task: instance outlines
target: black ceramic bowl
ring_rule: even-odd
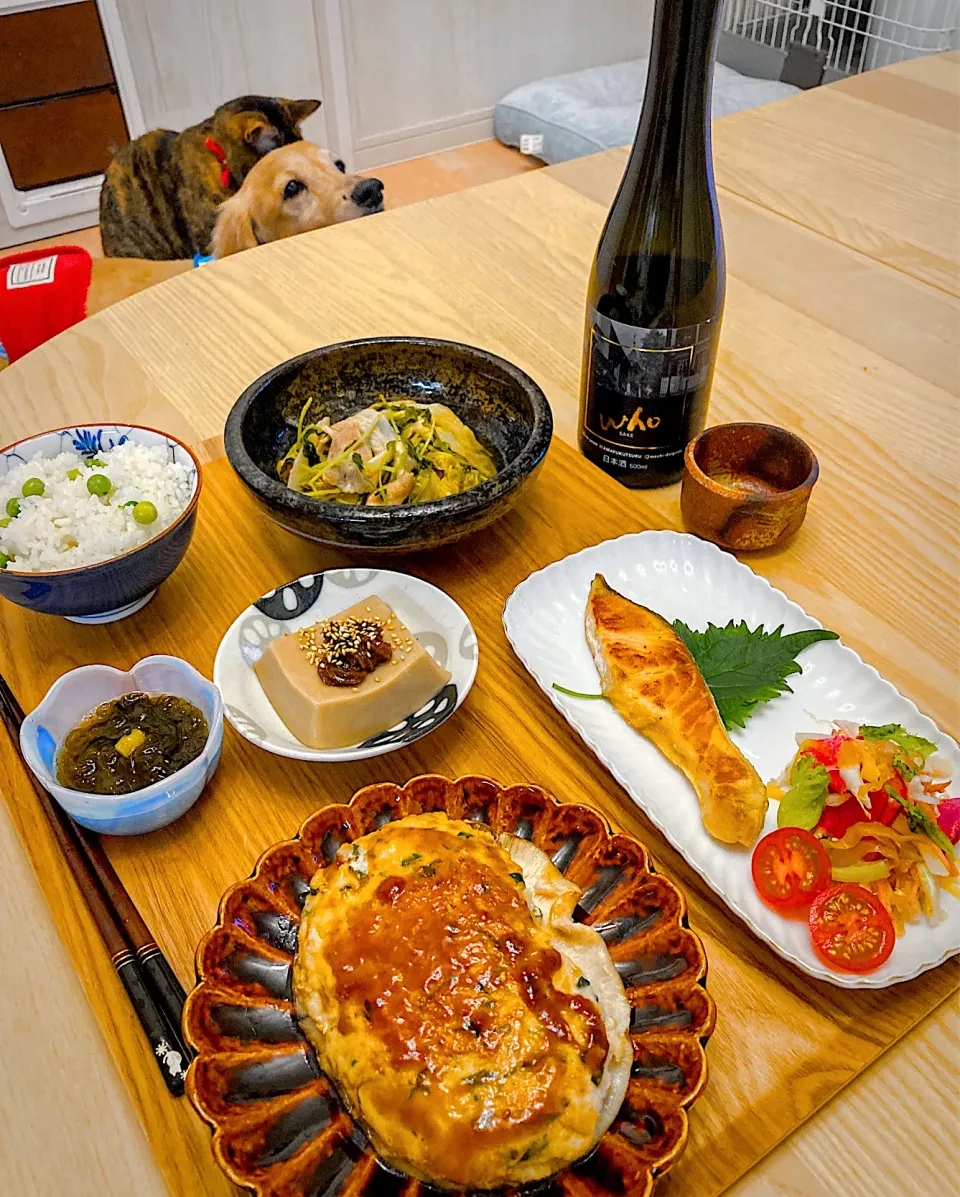
[[[77,568],[48,572],[17,572],[15,563],[0,571],[0,596],[38,613],[64,616],[74,622],[96,624],[112,622],[134,613],[148,602],[159,585],[177,568],[186,551],[193,534],[202,479],[199,463],[185,444],[174,436],[139,425],[98,423],[58,429],[30,437],[0,449],[0,477],[34,457],[51,457],[63,452],[75,452],[87,460],[128,441],[163,448],[171,461],[178,461],[186,468],[191,482],[191,495],[186,508],[168,527],[138,547],[101,562]]]
[[[321,347],[280,364],[249,385],[230,412],[225,427],[225,451],[236,472],[272,518],[285,529],[322,543],[381,552],[419,551],[450,543],[491,523],[516,503],[542,463],[552,435],[552,414],[543,392],[523,371],[487,351],[454,342],[421,338],[393,337],[358,340]],[[295,440],[298,418],[307,398],[317,397],[309,418],[327,415],[333,423],[386,396],[447,404],[475,433],[497,462],[498,476],[459,495],[412,506],[373,507],[344,505],[308,497],[288,489],[277,477],[276,464]]]

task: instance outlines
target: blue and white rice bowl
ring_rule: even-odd
[[[61,676],[22,724],[20,738],[24,758],[37,779],[78,823],[94,831],[111,835],[143,834],[169,824],[191,808],[218,766],[223,740],[223,705],[218,688],[187,662],[173,656],[157,655],[139,660],[128,673],[102,664],[79,667]],[[200,709],[208,724],[208,738],[201,754],[177,772],[138,791],[120,795],[93,794],[63,787],[57,783],[57,756],[67,734],[102,703],[137,690],[153,695],[168,694],[185,699]]]
[[[21,516],[27,520],[20,532],[20,544],[28,543],[22,532],[37,532],[30,545],[30,566],[18,571],[15,557],[0,570],[0,596],[39,613],[60,615],[79,623],[105,623],[128,616],[143,607],[180,562],[192,537],[202,479],[199,463],[185,444],[169,434],[138,425],[100,423],[59,429],[29,437],[0,450],[0,510],[17,487],[4,486],[5,479],[29,475],[50,479],[52,488],[45,497],[20,499]],[[107,520],[92,523],[83,518],[80,500],[64,499],[66,518],[78,526],[77,537],[88,536],[69,553],[52,547],[54,526],[47,545],[37,510],[63,487],[53,460],[64,454],[74,455],[85,467],[122,446],[159,448],[177,469],[165,471],[171,479],[153,478],[156,494],[146,485],[141,492],[133,479],[122,478]],[[141,498],[151,500],[158,509],[155,533],[152,525],[139,527],[120,503]],[[97,501],[85,493],[85,482],[76,479],[75,486],[85,504]],[[78,556],[86,563],[52,569],[61,555],[66,563]],[[123,452],[117,458],[137,456]],[[106,557],[114,545],[118,551]],[[101,467],[89,465],[92,473]],[[161,490],[169,482],[167,494]]]

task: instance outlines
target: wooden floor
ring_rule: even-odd
[[[499,180],[539,168],[543,163],[491,139],[483,142],[398,163],[362,173],[379,178],[385,184],[385,207],[394,209],[422,200],[462,191],[470,187]],[[74,232],[12,247],[7,252],[17,252],[61,245],[77,245],[88,250],[94,258],[102,257],[99,228],[95,226]]]

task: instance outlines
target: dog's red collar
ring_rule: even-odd
[[[232,185],[232,177],[229,165],[227,163],[226,155],[222,147],[210,137],[207,137],[204,142],[205,146],[216,158],[221,165],[221,171],[220,180],[221,184],[225,189],[229,189]]]

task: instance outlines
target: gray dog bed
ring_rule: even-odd
[[[545,79],[515,89],[496,105],[494,113],[494,135],[506,145],[520,148],[548,163],[553,164],[632,142],[637,126],[647,70],[647,59],[640,59]],[[795,94],[799,89],[785,83],[748,77],[718,63],[715,69],[711,114],[716,118]],[[542,141],[527,142],[529,135]]]

